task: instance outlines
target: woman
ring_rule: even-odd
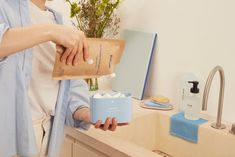
[[[88,106],[88,88],[83,80],[74,80],[56,81],[51,79],[51,73],[57,46],[57,48],[63,47],[65,51],[62,53],[61,61],[69,65],[78,65],[78,54],[83,52],[84,60],[88,59],[88,46],[83,32],[79,31],[74,28],[61,25],[63,20],[58,13],[45,7],[45,0],[0,0],[0,96],[0,157],[10,157],[15,155],[31,157],[34,156],[46,156],[53,157],[58,156],[60,147],[63,140],[63,132],[65,124],[82,129],[88,129],[90,122],[90,118]],[[115,130],[117,125],[117,120],[114,118],[107,118],[105,124],[101,125],[101,120],[95,124],[95,128],[100,128],[103,130]]]

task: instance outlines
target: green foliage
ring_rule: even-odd
[[[80,2],[76,3],[77,2],[72,2],[69,0],[65,0],[70,4],[71,12],[71,17],[76,19],[78,29],[84,31],[87,37],[98,37],[96,38],[104,37],[104,35],[110,35],[115,36],[119,33],[118,32],[120,20],[115,13],[115,11],[119,6],[121,2],[121,0],[80,0]]]

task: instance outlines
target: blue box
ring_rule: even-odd
[[[117,118],[118,123],[130,123],[130,122],[132,118],[132,98],[130,93],[122,93],[126,96],[125,97],[111,98],[94,98],[94,94],[90,99],[90,103],[91,119],[92,123],[96,123],[98,120],[102,120],[102,123],[103,125],[108,117],[113,117]]]

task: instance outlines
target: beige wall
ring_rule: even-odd
[[[121,10],[122,28],[128,28],[150,32],[157,32],[158,36],[157,49],[154,58],[154,63],[151,70],[149,83],[152,85],[147,89],[147,94],[162,94],[170,97],[174,104],[178,104],[180,101],[180,86],[179,82],[181,74],[184,72],[192,72],[198,75],[202,91],[209,72],[215,65],[222,65],[224,68],[226,76],[226,85],[223,117],[227,120],[234,121],[235,123],[235,105],[234,101],[235,93],[235,46],[234,42],[235,32],[235,12],[234,8],[235,4],[235,0],[149,0],[124,0]],[[208,112],[213,115],[216,115],[217,110],[218,92],[217,84],[219,83],[217,78],[213,85],[209,101]],[[53,1],[55,7],[59,7],[59,10],[63,10],[65,15],[69,14],[64,8],[62,0]]]

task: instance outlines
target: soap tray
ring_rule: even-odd
[[[132,116],[132,101],[131,94],[129,93],[122,93],[126,96],[125,97],[111,98],[94,98],[94,95],[90,97],[90,106],[91,118],[91,122],[94,124],[99,120],[103,121],[102,122],[103,125],[108,117],[114,118],[114,116],[117,120],[119,124],[124,123],[130,123]]]

